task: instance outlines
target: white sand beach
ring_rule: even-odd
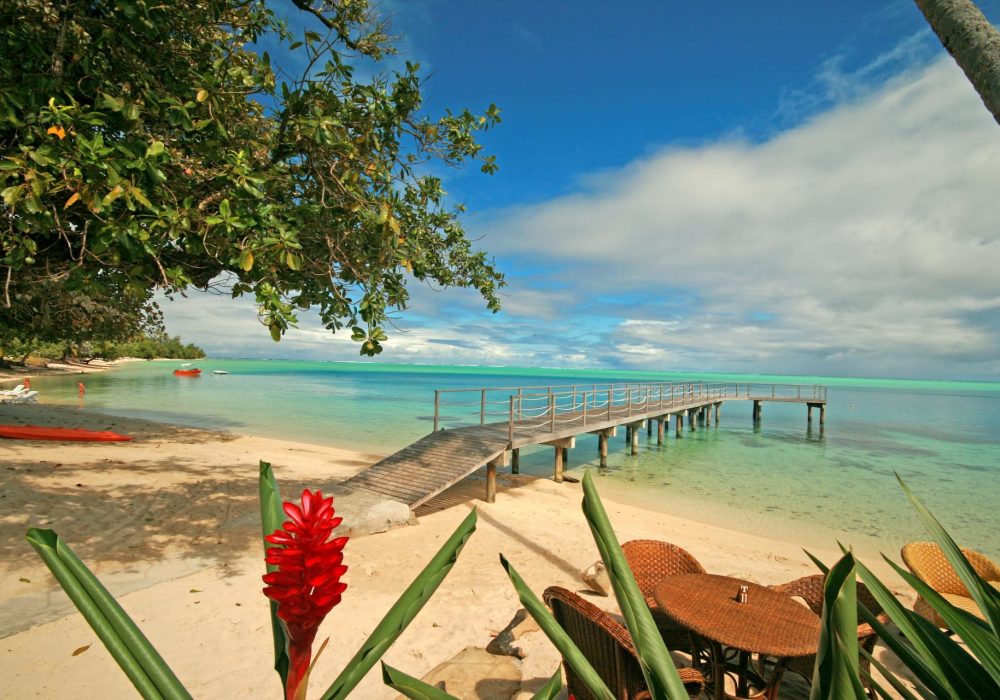
[[[0,564],[0,670],[8,697],[83,698],[130,698],[134,689],[23,538],[29,526],[55,529],[104,580],[197,698],[280,697],[279,681],[274,673],[266,601],[261,593],[263,568],[257,500],[258,460],[271,461],[285,497],[294,497],[306,486],[337,494],[337,483],[375,461],[378,456],[319,446],[189,429],[40,404],[0,407],[0,422],[109,429],[134,435],[131,443],[83,444],[0,441],[2,557]],[[479,510],[479,526],[448,578],[384,659],[417,678],[469,646],[485,647],[521,607],[497,557],[502,551],[539,595],[550,584],[583,591],[580,572],[599,558],[580,509],[581,485],[522,476],[501,475],[496,503],[482,502],[483,481],[469,478],[419,511],[415,524],[351,540],[345,550],[347,592],[323,625],[316,640],[331,639],[311,678],[311,696],[319,696],[395,599],[472,507]],[[605,503],[620,540],[651,538],[670,541],[690,551],[710,572],[737,576],[767,585],[816,572],[803,551],[795,544],[765,539],[644,510],[606,499]],[[526,699],[559,665],[558,653],[537,631],[518,641],[528,655],[520,662]],[[360,698],[394,698],[375,667],[355,693]],[[878,561],[869,564],[909,600],[907,591]],[[587,595],[595,604],[614,610],[614,599]],[[831,563],[837,554],[831,549],[812,553]]]

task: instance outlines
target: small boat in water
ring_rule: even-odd
[[[85,429],[54,427],[30,426],[20,426],[0,425],[0,438],[35,440],[78,441],[108,442],[131,441],[133,436],[119,434],[111,431],[94,431]]]
[[[179,368],[174,370],[173,373],[176,376],[188,376],[195,377],[200,376],[201,372],[200,368],[193,367],[191,363],[183,363]]]
[[[214,369],[213,374],[218,375],[227,375],[230,373],[226,370],[215,370]]]

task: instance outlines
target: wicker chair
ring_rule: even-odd
[[[652,540],[633,540],[623,544],[622,549],[631,570],[668,648],[672,651],[681,651],[691,654],[695,649],[689,631],[679,625],[663,612],[654,599],[654,591],[659,583],[665,578],[673,575],[691,573],[706,573],[701,564],[686,550],[667,542]]]
[[[770,586],[771,589],[793,597],[801,597],[812,611],[818,616],[822,616],[823,606],[823,590],[825,579],[823,573],[804,577],[782,584]],[[857,600],[873,613],[883,623],[889,622],[889,618],[867,588],[860,581],[857,585]],[[811,682],[816,658],[814,654],[810,656],[793,658],[788,663],[787,668],[803,676],[806,680]],[[871,654],[877,641],[877,633],[868,623],[860,623],[857,630],[859,647]],[[863,681],[866,685],[870,670],[870,662],[864,654],[859,654],[859,668]]]
[[[554,586],[546,589],[543,595],[555,618],[619,700],[636,700],[650,697],[628,630],[608,614],[574,593],[563,588]],[[678,672],[691,698],[697,698],[704,689],[704,679],[699,671],[691,668],[679,668]],[[568,664],[564,663],[568,692],[578,700],[593,700],[593,696],[581,682]]]
[[[918,541],[905,544],[900,552],[905,563],[912,573],[935,590],[956,607],[982,618],[983,614],[937,544],[929,541]],[[980,576],[996,588],[1000,589],[1000,567],[983,554],[967,548],[960,549],[973,568]],[[918,596],[913,609],[937,626],[943,628],[947,628],[947,624],[930,606],[922,597]]]

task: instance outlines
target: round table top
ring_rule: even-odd
[[[713,574],[680,574],[666,577],[655,589],[654,598],[659,606],[678,623],[701,636],[730,647],[776,657],[806,656],[817,652],[821,626],[820,618],[807,607],[787,595],[747,581]],[[747,603],[738,602],[737,597],[741,584],[748,587]]]

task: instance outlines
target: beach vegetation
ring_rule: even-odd
[[[146,304],[155,289],[171,294],[194,288],[253,298],[260,320],[276,341],[310,308],[329,331],[347,331],[367,356],[379,353],[386,338],[385,324],[408,304],[410,282],[475,288],[495,312],[503,276],[483,252],[475,249],[460,220],[464,207],[447,199],[440,168],[474,161],[487,174],[498,168],[476,137],[500,122],[499,109],[488,104],[479,115],[465,109],[434,116],[424,114],[420,65],[402,60],[386,61],[394,52],[387,26],[364,1],[315,3],[295,0],[287,22],[264,0],[206,0],[195,3],[172,3],[12,0],[0,8],[0,319],[5,326],[27,313],[36,290],[57,286],[107,308],[124,299]]]
[[[11,338],[0,345],[0,350],[14,362],[24,365],[31,360],[44,362],[51,361],[86,364],[96,360],[110,361],[122,358],[157,359],[200,359],[206,356],[204,350],[192,343],[186,343],[178,336],[170,336],[165,331],[138,334],[121,340],[98,337],[83,339],[76,338],[63,340],[43,341],[36,339]]]
[[[864,700],[868,686],[876,698],[1000,698],[1000,592],[982,579],[941,524],[900,479],[913,506],[984,614],[982,620],[956,607],[917,578],[887,558],[891,567],[946,621],[955,638],[900,603],[893,593],[846,547],[842,558],[829,567],[813,559],[826,576],[820,638],[810,693],[812,699]],[[275,666],[287,699],[304,700],[309,671],[316,661],[311,648],[318,624],[339,600],[345,588],[339,579],[346,569],[342,553],[347,538],[330,538],[340,519],[333,516],[332,500],[306,490],[299,504],[282,501],[271,467],[262,461],[259,481],[261,518],[266,554],[265,594],[269,599]],[[52,530],[31,528],[27,538],[140,693],[147,698],[190,698],[189,693],[125,612],[63,540]],[[679,700],[689,696],[632,574],[589,472],[583,478],[583,512],[605,565],[652,700]],[[346,698],[406,628],[453,567],[462,548],[475,531],[477,515],[474,509],[403,593],[321,697],[325,700]],[[499,557],[523,605],[595,698],[615,698],[589,661],[503,554]],[[857,645],[858,618],[868,623],[916,680],[915,692],[894,671]],[[447,692],[382,663],[383,682],[410,698],[445,700],[452,697]],[[857,599],[857,578],[861,578],[897,628],[889,628]],[[562,672],[558,668],[533,698],[552,699],[562,690]],[[860,674],[859,651],[881,674],[886,684]]]

